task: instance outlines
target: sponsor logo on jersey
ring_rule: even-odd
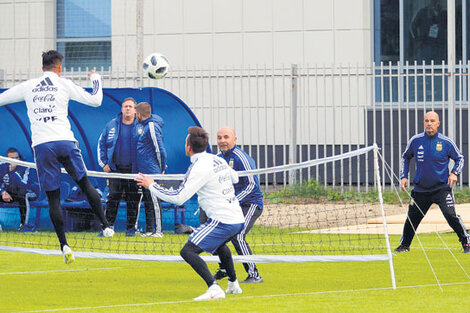
[[[42,108],[36,108],[32,111],[36,114],[51,113],[54,111],[55,105],[49,105],[48,107]]]
[[[44,116],[46,117],[42,117],[35,119],[39,122],[41,121],[45,123],[52,122],[56,121],[58,118],[57,116]]]
[[[229,173],[227,173],[227,174],[219,176],[218,180],[220,184],[221,184],[227,181],[231,181],[231,177]]]
[[[44,91],[54,92],[58,90],[58,88],[54,86],[52,82],[49,77],[47,77],[38,84],[32,90],[33,93],[40,92],[46,92]]]
[[[417,155],[417,162],[423,162],[424,160],[424,148],[421,144],[418,148]]]
[[[227,163],[224,161],[216,159],[214,159],[213,164],[213,169],[214,173],[217,173],[226,169]]]
[[[40,96],[36,95],[33,97],[33,101],[34,103],[41,102],[54,102],[55,100],[55,98],[54,94],[47,94],[43,96]]]
[[[4,175],[3,180],[3,181],[5,185],[9,185],[9,177],[8,173]]]
[[[116,130],[114,127],[110,129],[108,135],[108,140],[112,139],[114,137]]]

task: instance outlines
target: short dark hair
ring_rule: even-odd
[[[147,102],[141,102],[137,104],[136,109],[137,112],[143,115],[143,117],[150,117],[151,113],[151,107],[149,103]]]
[[[54,50],[48,50],[50,51],[43,52],[42,55],[42,63],[44,70],[49,70],[56,67],[61,64],[63,59],[63,55],[58,51]]]
[[[194,126],[188,128],[188,132],[189,136],[187,140],[189,145],[192,149],[194,153],[198,153],[203,152],[207,149],[208,145],[209,139],[208,133],[203,129],[199,127]]]
[[[7,157],[9,153],[18,153],[19,159],[22,160],[23,160],[22,156],[21,155],[17,149],[13,147],[9,147],[6,153]]]
[[[134,98],[130,97],[125,98],[122,102],[121,105],[122,107],[122,104],[128,101],[129,101],[133,102],[135,107],[137,106],[137,103]]]

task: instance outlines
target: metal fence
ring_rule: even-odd
[[[211,137],[211,143],[216,152],[216,133],[219,127],[227,125],[235,128],[238,138],[237,143],[252,155],[260,168],[320,158],[349,151],[377,143],[385,160],[395,173],[399,172],[400,156],[409,138],[423,130],[423,117],[426,110],[436,110],[441,116],[441,132],[451,136],[464,153],[465,157],[469,156],[468,98],[469,82],[467,78],[468,64],[459,64],[451,70],[444,64],[399,64],[378,64],[370,66],[328,66],[292,65],[276,68],[266,66],[209,68],[173,68],[168,76],[160,81],[143,78],[142,74],[119,68],[101,69],[105,87],[126,87],[153,86],[166,89],[182,99],[193,111]],[[338,161],[331,165],[300,171],[291,177],[286,173],[265,174],[260,177],[266,189],[285,185],[296,180],[301,182],[312,179],[344,189],[360,188],[374,183],[372,158],[361,159],[357,158],[346,161]],[[1,72],[0,86],[5,88],[40,73],[15,73]],[[63,76],[72,78],[83,87],[87,85],[86,69],[76,72],[64,72]],[[384,166],[382,166],[383,185],[389,185],[392,181]],[[470,166],[465,169],[461,182],[468,183]]]

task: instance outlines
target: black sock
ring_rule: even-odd
[[[86,174],[78,183],[81,189],[86,195],[88,201],[92,209],[95,214],[100,220],[102,224],[102,229],[109,227],[109,223],[105,217],[103,207],[101,203],[101,198],[96,190],[91,184]]]
[[[62,251],[63,246],[68,244],[66,239],[65,230],[65,225],[63,215],[60,206],[60,188],[52,191],[46,191],[47,196],[49,205],[49,215],[60,243],[61,249]]]
[[[207,265],[204,261],[199,255],[203,250],[194,244],[188,241],[185,245],[180,252],[180,254],[187,263],[203,278],[206,283],[209,288],[215,281],[207,266]]]
[[[226,244],[223,245],[217,249],[216,253],[217,253],[221,262],[221,268],[225,269],[227,273],[229,280],[229,281],[233,282],[237,279],[233,261],[230,249],[228,248]]]

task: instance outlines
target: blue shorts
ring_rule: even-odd
[[[199,247],[203,250],[213,254],[221,246],[227,242],[233,237],[237,234],[243,229],[244,223],[234,224],[225,224],[215,220],[208,219],[205,224],[199,226],[190,236],[188,240]]]
[[[74,181],[77,182],[85,176],[87,171],[83,161],[80,149],[79,150],[75,141],[54,141],[40,144],[34,147],[35,162],[36,162],[40,186],[43,191],[52,191],[60,188],[61,164]]]

